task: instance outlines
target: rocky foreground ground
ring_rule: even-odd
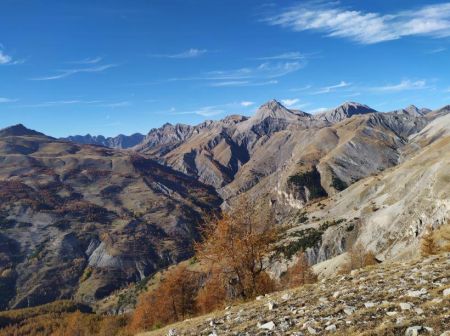
[[[251,302],[230,307],[212,314],[188,320],[154,331],[142,334],[146,336],[167,335],[206,335],[210,336],[231,335],[370,335],[427,335],[450,336],[450,253],[402,263],[387,263],[360,270],[354,271],[350,274],[322,279],[319,283],[260,297]]]

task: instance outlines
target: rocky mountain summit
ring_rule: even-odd
[[[353,102],[346,102],[335,109],[331,109],[314,115],[315,119],[327,121],[331,123],[335,123],[351,117],[354,115],[359,115],[378,112],[377,111],[365,105]]]
[[[319,283],[256,298],[253,302],[233,306],[211,314],[187,320],[156,331],[141,334],[142,336],[173,335],[287,335],[301,336],[306,335],[359,335],[363,336],[396,335],[439,335],[446,336],[450,334],[450,317],[448,309],[450,305],[450,254],[446,254],[400,263],[385,263],[365,269],[352,271],[351,274],[323,278]]]

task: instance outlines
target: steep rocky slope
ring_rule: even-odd
[[[31,306],[63,298],[75,297],[79,301],[89,303],[106,295],[130,282],[138,281],[164,266],[188,258],[192,253],[192,240],[199,237],[197,229],[204,214],[217,208],[222,202],[212,188],[156,162],[136,154],[96,146],[80,145],[51,138],[19,125],[0,131],[0,308]]]
[[[375,253],[378,259],[382,260],[411,257],[417,253],[417,247],[421,236],[428,226],[436,228],[445,223],[450,217],[450,135],[450,115],[447,110],[439,110],[430,115],[431,118],[437,117],[418,133],[411,135],[399,158],[399,164],[353,184],[343,191],[328,198],[307,205],[290,218],[282,250],[289,256],[301,249],[306,249],[311,263],[323,262],[318,271],[331,273],[339,263],[339,259],[329,263],[324,261],[342,254],[357,241]],[[273,270],[276,275],[286,269],[286,265],[276,265]]]
[[[450,317],[448,309],[450,302],[450,280],[448,271],[450,267],[450,254],[443,255],[401,263],[386,263],[373,267],[352,272],[348,275],[323,278],[319,283],[261,297],[252,302],[230,307],[225,310],[181,322],[156,331],[141,334],[142,336],[171,335],[304,335],[377,335],[447,335],[450,331]]]

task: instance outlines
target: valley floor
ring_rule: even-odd
[[[350,274],[322,279],[319,283],[260,297],[251,302],[230,307],[222,311],[184,321],[158,330],[141,334],[141,336],[174,335],[298,335],[324,335],[328,334],[341,335],[450,335],[450,253],[401,263],[386,263],[360,270],[354,271]]]

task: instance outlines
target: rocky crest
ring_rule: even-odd
[[[125,149],[133,147],[140,143],[144,140],[144,134],[136,133],[129,136],[121,134],[115,137],[105,137],[101,135],[97,136],[93,136],[89,134],[83,136],[79,135],[70,136],[65,138],[61,138],[61,140],[65,140],[81,144],[89,144],[102,146],[111,148],[120,149]]]

